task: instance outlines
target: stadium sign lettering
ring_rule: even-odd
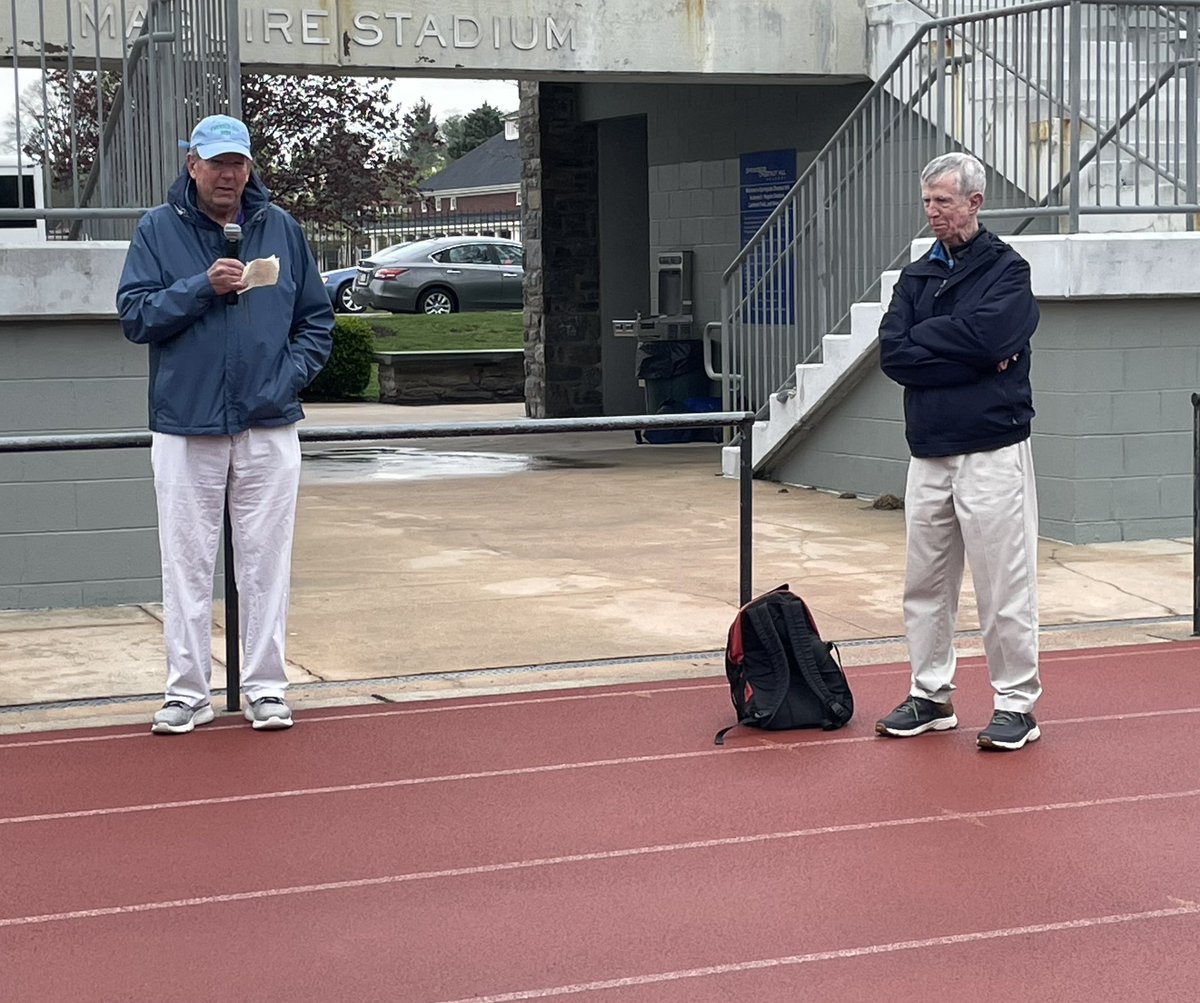
[[[576,50],[574,19],[547,14],[538,16],[479,16],[448,14],[421,14],[408,11],[377,9],[358,10],[337,39],[338,28],[329,10],[316,8],[296,11],[281,7],[262,7],[242,10],[241,33],[243,42],[267,45],[339,46],[349,54],[350,45],[371,48],[382,45],[423,50],[480,49],[531,51],[538,48]],[[142,32],[147,15],[144,2],[127,7],[123,20],[114,1],[101,7],[92,0],[78,0],[80,39],[108,37],[115,40],[122,29],[128,42]]]

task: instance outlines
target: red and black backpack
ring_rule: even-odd
[[[771,730],[806,728],[838,729],[848,723],[853,713],[853,697],[833,644],[822,640],[807,605],[784,584],[741,607],[729,630],[725,658],[726,672],[738,721],[716,733],[715,745],[724,745],[724,735],[738,725]]]

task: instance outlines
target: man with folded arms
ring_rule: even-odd
[[[905,430],[911,453],[905,499],[907,546],[904,616],[912,674],[910,695],[875,726],[880,736],[905,737],[954,728],[958,722],[951,700],[956,664],[953,636],[965,559],[970,563],[994,700],[992,721],[976,738],[981,749],[1016,750],[1041,736],[1033,711],[1040,694],[1036,568],[1038,515],[1030,438],[1033,410],[1030,377],[1030,343],[1040,316],[1031,288],[1029,265],[1012,248],[981,225],[978,218],[987,180],[982,163],[965,153],[949,153],[930,162],[920,176],[925,214],[936,241],[929,254],[903,269],[880,328],[881,365],[885,374],[904,387]]]

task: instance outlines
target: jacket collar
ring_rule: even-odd
[[[953,252],[954,266],[949,265],[950,254],[941,242],[936,242],[927,254],[909,266],[909,274],[932,277],[946,278],[948,273],[955,280],[992,261],[1005,247],[1002,241],[981,224],[979,230],[967,244]]]
[[[944,261],[951,270],[960,262],[969,258],[980,239],[987,231],[981,222],[977,231],[965,244],[952,250],[941,241],[936,241],[927,256],[930,261]],[[988,241],[982,242],[986,245]]]

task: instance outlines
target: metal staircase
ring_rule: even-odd
[[[721,362],[723,407],[759,413],[754,439],[755,468],[762,471],[785,445],[803,435],[875,360],[878,325],[898,268],[908,261],[913,240],[920,236],[919,170],[933,157],[956,148],[974,153],[990,168],[985,220],[999,233],[1129,229],[1194,229],[1200,208],[1198,185],[1197,63],[1200,52],[1200,2],[1108,4],[1073,0],[1011,5],[985,0],[953,0],[954,15],[938,18],[931,7],[917,4],[929,18],[898,51],[868,93],[725,273],[722,288]]]

